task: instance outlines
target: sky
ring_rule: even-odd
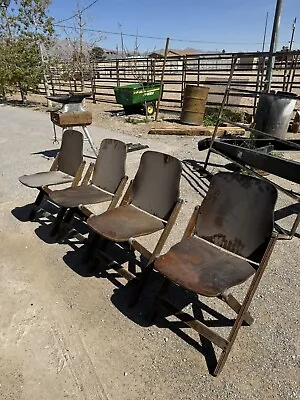
[[[170,49],[184,49],[188,47],[200,50],[219,51],[223,49],[227,51],[256,51],[262,49],[262,45],[267,14],[269,14],[265,49],[268,50],[277,0],[149,0],[99,0],[83,14],[86,24],[84,28],[116,33],[100,33],[86,31],[84,39],[107,49],[121,48],[121,31],[123,35],[124,45],[128,50],[133,50],[136,40],[140,51],[154,51],[165,47],[165,37],[170,37]],[[294,18],[299,19],[296,26],[294,48],[300,48],[300,0],[283,0],[283,7],[278,42],[278,48],[289,44]],[[94,0],[53,0],[50,9],[50,15],[58,21],[68,18],[76,13],[78,2],[81,9],[91,4]],[[74,26],[74,19],[60,23],[70,27]],[[62,38],[66,35],[61,28],[57,28]],[[154,37],[136,39],[135,35]],[[125,36],[130,33],[133,37]]]

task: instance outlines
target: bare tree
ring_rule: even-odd
[[[71,30],[67,29],[64,29],[67,42],[71,51],[67,60],[65,53],[62,61],[64,62],[65,72],[69,77],[69,79],[75,81],[75,89],[77,89],[76,82],[80,81],[80,90],[85,91],[85,82],[88,75],[90,78],[93,71],[93,66],[94,60],[92,51],[101,40],[103,40],[103,36],[98,34],[96,37],[91,34],[87,34],[86,29],[85,29],[90,18],[85,15],[80,0],[77,0],[77,4],[74,16],[73,28]]]

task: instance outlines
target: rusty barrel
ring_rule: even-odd
[[[203,123],[203,119],[206,106],[206,103],[209,91],[209,87],[202,86],[198,86],[187,84],[185,88],[184,95],[183,105],[181,115],[181,122],[185,124],[194,125],[200,125]]]

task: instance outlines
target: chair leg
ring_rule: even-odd
[[[134,251],[131,251],[130,255],[129,258],[130,256],[128,263],[128,271],[135,275],[137,274],[136,264],[135,255]]]
[[[84,245],[84,250],[81,260],[83,263],[87,263],[89,260],[92,253],[93,255],[94,249],[95,247],[99,238],[99,236],[97,233],[93,232],[92,231],[89,235],[88,240],[85,246]]]
[[[35,219],[36,213],[37,212],[36,207],[40,205],[44,197],[45,193],[42,189],[39,189],[39,193],[38,194],[31,210],[29,214],[29,220],[32,221]]]
[[[236,322],[230,333],[228,340],[228,343],[226,347],[222,352],[214,371],[213,370],[213,375],[216,377],[222,370],[226,362],[237,335],[243,321],[243,319],[241,319],[238,323],[236,319]]]
[[[67,209],[67,210],[65,213],[58,232],[57,236],[57,240],[59,241],[63,241],[65,237],[69,232],[69,230],[67,226],[70,222],[75,213],[76,209],[72,208],[71,209]]]
[[[155,318],[156,319],[159,309],[159,303],[160,297],[161,297],[167,292],[169,287],[171,284],[171,282],[166,278],[165,277],[160,288],[155,298],[155,300],[153,306],[153,307],[149,312],[147,316],[147,320],[148,318],[150,322],[154,322]]]
[[[294,222],[290,233],[290,237],[293,238],[299,225],[300,221],[300,213],[299,213],[296,218]]]
[[[76,209],[75,208],[71,208],[67,210],[65,214],[64,221],[64,222],[68,224],[68,222],[69,224],[74,215],[76,211]]]
[[[212,375],[217,376],[221,372],[225,364],[232,347],[237,336],[238,332],[241,327],[244,320],[245,320],[245,316],[248,311],[249,306],[252,298],[254,294],[255,289],[252,288],[252,284],[254,283],[253,287],[256,283],[252,281],[251,285],[248,291],[248,293],[243,303],[240,307],[240,310],[238,314],[235,322],[232,328],[228,337],[228,342],[226,346],[222,352],[215,369]]]
[[[92,244],[92,249],[91,247],[92,252],[90,255],[88,269],[89,272],[93,272],[97,267],[99,257],[98,257],[96,252],[99,250],[102,252],[104,252],[109,242],[109,240],[101,237],[102,236],[96,235],[98,236]],[[96,248],[97,245],[97,249]]]
[[[60,227],[64,217],[67,210],[67,208],[63,207],[61,207],[58,212],[57,216],[53,225],[53,227],[50,233],[50,236],[53,237],[57,235],[60,229]]]
[[[235,298],[232,294],[221,294],[219,297],[234,311],[238,314],[240,312],[241,306],[241,305]],[[247,311],[244,316],[244,321],[249,325],[253,324],[254,320],[254,318],[250,315],[251,314]]]
[[[129,307],[133,307],[136,305],[140,298],[144,288],[146,285],[153,270],[154,263],[151,264],[147,265],[144,272],[142,273],[139,281],[137,280],[138,281],[137,286],[133,295],[129,303]]]

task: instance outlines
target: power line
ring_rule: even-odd
[[[81,10],[80,10],[76,13],[70,17],[62,20],[57,21],[58,24],[64,22],[68,21],[78,16],[90,8],[100,0],[94,0],[93,2]]]
[[[210,41],[194,40],[174,38],[169,38],[174,42],[181,42],[194,43],[209,44],[232,45],[260,45],[263,43],[261,42],[226,42]],[[150,39],[161,40],[165,41],[166,39],[165,37],[161,37],[141,35],[128,33],[123,33],[122,31],[122,36],[124,36],[138,38]],[[89,28],[82,28],[84,32],[85,31],[90,32],[94,32],[111,35],[115,35],[120,36],[120,32],[107,31]],[[61,25],[57,23],[58,24],[53,24],[54,26],[59,27],[65,29],[69,29],[76,30],[77,28],[70,26]],[[284,43],[286,42],[281,42]]]
[[[249,43],[219,42],[210,41],[192,40],[174,38],[170,39],[173,41],[182,42],[199,43],[208,44],[261,44],[261,42],[255,43]],[[165,42],[166,38],[165,37],[161,37],[151,36],[132,34],[128,33],[122,33],[123,36],[138,38],[154,39],[159,40],[164,40]],[[92,32],[96,32],[105,34],[116,35],[120,36],[120,32],[107,31],[95,29],[87,28],[83,28],[84,31]],[[66,29],[76,29],[75,27],[56,24],[55,24],[53,25],[55,26]]]

